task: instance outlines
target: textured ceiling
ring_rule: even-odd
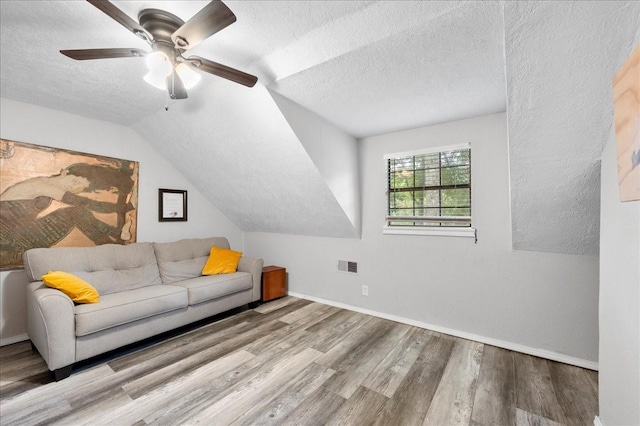
[[[611,79],[631,52],[635,34],[640,24],[640,2],[510,2],[505,5],[505,23],[507,80],[513,243],[515,249],[598,255],[599,240],[600,156],[608,136],[612,119]]]
[[[421,24],[360,47],[340,56],[278,81],[271,87],[281,94],[318,113],[356,137],[361,137],[503,111],[505,107],[504,51],[502,13],[502,4],[476,2],[452,10],[448,13],[424,20]],[[423,4],[411,4],[402,12],[410,16],[424,16],[417,13]]]
[[[245,230],[353,237],[355,230],[264,86],[309,109],[354,136],[365,136],[507,110],[510,152],[513,246],[518,249],[596,255],[598,242],[599,156],[611,123],[610,78],[631,50],[631,41],[640,24],[640,2],[613,2],[315,1],[226,1],[239,20],[189,52],[257,75],[261,81],[252,90],[206,74],[187,100],[171,103],[170,112],[164,112],[165,94],[142,81],[147,66],[138,58],[76,62],[58,53],[60,49],[115,47],[147,48],[146,44],[85,1],[0,1],[0,96],[133,127]],[[208,3],[204,1],[114,1],[117,6],[134,18],[144,8],[162,8],[186,20]],[[281,204],[287,197],[300,214],[282,212]],[[310,190],[304,194],[291,185],[299,179]],[[224,189],[210,185],[228,176]],[[316,210],[307,208],[317,199]]]
[[[204,107],[196,108],[186,103],[177,103],[167,112],[163,110],[135,124],[133,129],[147,140],[208,197],[213,200],[219,209],[245,231],[255,231],[336,237],[358,237],[358,230],[349,219],[268,92],[263,86],[246,89],[232,83],[223,82],[214,88],[204,88],[195,95]],[[176,127],[175,123],[185,120],[196,124]],[[224,103],[219,102],[207,103],[205,99],[225,99]]]

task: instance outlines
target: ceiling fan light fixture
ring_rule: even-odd
[[[173,68],[172,64],[168,56],[164,52],[160,51],[155,51],[146,55],[146,62],[151,74],[152,73],[165,77],[172,73]]]
[[[191,67],[185,63],[181,63],[176,66],[176,72],[182,81],[184,85],[185,89],[190,89],[194,87],[200,80],[201,76],[198,72],[194,71]]]
[[[167,90],[166,81],[167,76],[158,73],[154,73],[152,70],[144,76],[144,80],[149,84],[161,90]]]

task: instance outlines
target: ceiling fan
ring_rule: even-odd
[[[87,1],[149,44],[152,50],[148,52],[135,48],[119,48],[60,50],[61,53],[75,60],[84,60],[133,57],[146,57],[150,72],[144,77],[147,82],[168,92],[171,99],[187,99],[187,89],[192,87],[201,78],[194,68],[252,88],[257,81],[257,77],[198,56],[182,56],[187,51],[202,41],[236,21],[236,16],[221,0],[213,0],[185,23],[182,19],[166,11],[155,9],[146,9],[139,12],[138,23],[107,0],[87,0]]]

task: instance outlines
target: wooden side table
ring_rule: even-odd
[[[263,267],[262,274],[262,296],[261,301],[264,302],[285,296],[287,295],[286,286],[286,268],[272,265]]]

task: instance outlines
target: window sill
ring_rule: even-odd
[[[476,238],[476,228],[470,227],[455,227],[432,229],[409,227],[387,227],[383,227],[383,234],[398,235],[414,235],[437,236],[457,237],[468,238]]]

